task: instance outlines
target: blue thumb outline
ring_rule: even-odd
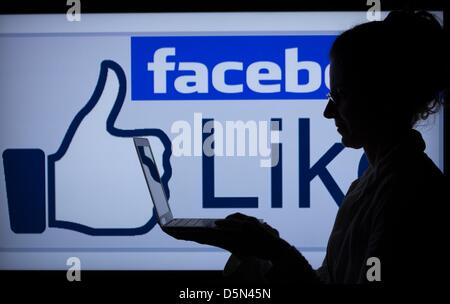
[[[133,228],[96,228],[73,222],[56,220],[55,189],[55,163],[60,160],[64,156],[68,149],[77,129],[83,120],[97,104],[103,92],[107,80],[108,70],[111,70],[116,73],[119,83],[119,89],[118,94],[111,111],[106,122],[106,131],[110,134],[117,137],[130,137],[155,136],[159,138],[164,146],[163,159],[164,174],[160,178],[168,199],[170,195],[168,183],[172,175],[172,169],[170,163],[170,157],[172,153],[171,141],[167,135],[160,129],[141,129],[127,130],[117,129],[114,125],[125,99],[127,86],[125,73],[119,64],[110,60],[104,60],[101,64],[99,78],[93,94],[87,103],[76,115],[70,125],[57,152],[48,156],[48,211],[49,227],[68,229],[95,236],[122,236],[141,235],[150,231],[157,223],[157,215],[154,207],[152,216],[147,223],[142,226]]]

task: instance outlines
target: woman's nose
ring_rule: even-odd
[[[323,116],[328,119],[330,119],[335,118],[336,114],[336,108],[334,103],[330,100],[329,99],[326,107],[323,113]]]

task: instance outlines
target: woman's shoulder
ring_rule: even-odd
[[[391,166],[391,170],[386,173],[386,178],[391,181],[392,185],[400,189],[409,189],[409,191],[416,191],[438,189],[444,187],[445,179],[443,172],[439,168],[424,152],[411,155],[410,156],[406,155]]]
[[[403,212],[407,213],[421,210],[423,206],[429,207],[435,205],[438,210],[449,197],[449,193],[445,178],[442,172],[430,158],[424,152],[413,155],[408,155],[396,160],[378,172],[370,190],[366,195],[370,197],[371,203],[378,212],[383,212],[382,210],[390,210],[390,212]]]
[[[394,165],[390,171],[386,172],[378,188],[378,200],[383,202],[383,210],[398,219],[400,217],[414,219],[416,220],[420,218],[424,222],[433,218],[437,219],[448,201],[450,197],[446,180],[444,174],[436,165],[424,152],[413,156],[406,157]]]

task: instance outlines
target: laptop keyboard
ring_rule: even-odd
[[[177,227],[189,226],[190,227],[206,227],[213,226],[215,219],[175,219],[168,223],[168,226]]]

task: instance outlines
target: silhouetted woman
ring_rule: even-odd
[[[442,173],[424,152],[425,144],[419,132],[412,129],[418,121],[426,118],[437,110],[440,104],[443,90],[448,83],[447,49],[440,24],[428,13],[391,12],[384,20],[361,24],[343,33],[335,40],[330,53],[330,97],[323,116],[334,120],[345,146],[358,149],[363,147],[370,165],[363,175],[352,183],[338,212],[328,244],[323,265],[317,270],[313,270],[301,253],[279,237],[275,230],[266,224],[261,224],[254,218],[239,214],[234,214],[216,223],[229,235],[218,240],[205,240],[205,242],[228,250],[240,258],[253,257],[270,261],[269,267],[261,272],[269,282],[362,283],[375,279],[385,282],[425,281],[436,280],[442,269],[440,263],[446,263],[443,246],[448,237],[443,231],[449,221],[444,218],[443,207],[449,202]],[[379,273],[371,273],[370,268],[376,263],[368,258],[376,258],[380,263]]]

